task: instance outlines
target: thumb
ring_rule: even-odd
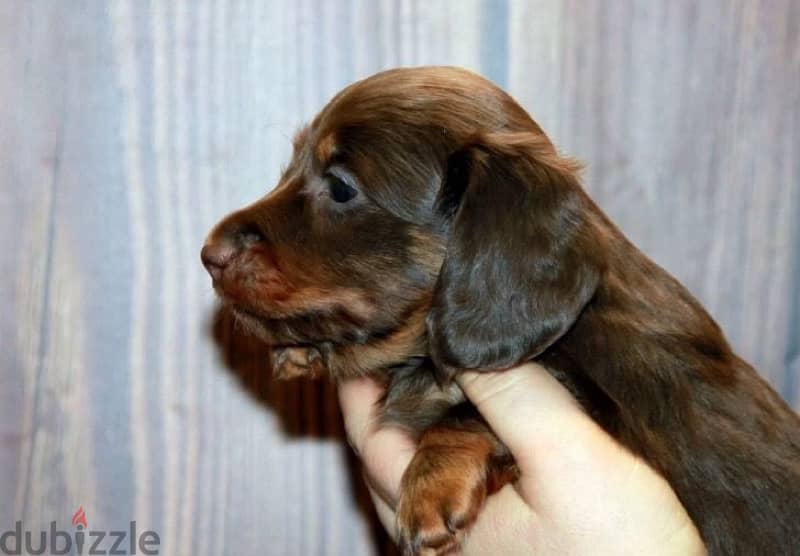
[[[534,363],[527,363],[511,369],[493,372],[467,371],[458,375],[456,380],[469,400],[474,404],[498,437],[509,449],[514,456],[522,474],[547,471],[543,468],[557,463],[560,458],[553,458],[553,454],[561,454],[578,446],[587,447],[584,441],[596,438],[599,427],[584,412],[580,405],[570,392],[541,365]]]
[[[536,516],[534,523],[544,524],[543,533],[557,532],[575,548],[564,552],[585,554],[612,553],[611,547],[619,548],[619,539],[625,539],[628,554],[702,553],[702,542],[690,518],[667,482],[642,460],[629,452],[590,418],[566,388],[539,364],[525,364],[515,368],[499,372],[466,372],[456,378],[465,394],[478,409],[500,439],[511,451],[521,472],[516,491]],[[665,547],[663,539],[668,539],[670,544]]]

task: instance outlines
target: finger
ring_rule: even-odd
[[[379,427],[377,407],[377,403],[383,395],[383,388],[376,380],[368,378],[361,378],[342,381],[339,385],[339,398],[349,441],[362,461],[371,487],[391,508],[397,504],[402,476],[415,451],[415,444],[408,434],[398,428],[388,427]]]
[[[377,404],[384,392],[383,388],[375,379],[365,377],[345,380],[338,382],[338,391],[340,407],[343,415],[345,427],[349,442],[358,455],[362,453],[365,440],[377,425]]]
[[[396,532],[396,515],[394,511],[379,494],[368,485],[368,490],[379,520],[391,538],[396,541],[397,537]]]
[[[375,491],[390,507],[394,508],[398,502],[402,477],[415,452],[415,445],[413,441],[405,432],[395,428],[381,428],[370,434],[364,442],[361,457],[370,485]]]
[[[468,534],[462,546],[462,555],[467,556],[492,554],[515,555],[547,553],[536,546],[537,539],[547,538],[546,532],[541,531],[541,523],[526,503],[512,485],[506,485],[487,499],[475,523]]]
[[[561,454],[583,444],[585,439],[597,436],[599,427],[584,413],[580,405],[565,387],[549,374],[545,368],[535,363],[528,363],[518,367],[498,372],[465,372],[458,376],[457,380],[465,394],[478,409],[504,444],[511,450],[523,474],[542,471],[541,465],[556,463],[558,458],[551,457],[553,453]]]

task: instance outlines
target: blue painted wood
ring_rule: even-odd
[[[639,246],[688,285],[720,322],[736,348],[796,405],[800,395],[800,3],[787,0],[633,2],[485,0],[427,2],[419,0],[278,0],[267,2],[200,0],[193,2],[1,0],[0,19],[0,377],[0,532],[19,519],[34,528],[55,520],[64,525],[82,504],[91,528],[120,528],[132,520],[160,532],[163,554],[377,554],[389,549],[373,531],[358,472],[341,440],[338,412],[331,389],[312,384],[276,384],[267,378],[261,349],[238,338],[225,322],[214,324],[214,298],[197,256],[206,231],[223,214],[268,192],[288,158],[292,133],[345,84],[386,67],[443,62],[473,68],[507,86],[564,150],[586,162],[586,188]]]

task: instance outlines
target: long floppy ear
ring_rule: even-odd
[[[601,272],[596,237],[590,232],[590,202],[576,179],[577,164],[558,156],[545,135],[531,133],[501,133],[483,136],[450,156],[436,206],[447,226],[447,248],[427,322],[430,352],[442,381],[449,381],[459,369],[503,369],[536,356],[544,351],[568,330],[593,295]]]

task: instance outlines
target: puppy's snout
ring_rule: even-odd
[[[224,270],[235,257],[240,250],[239,246],[230,238],[224,238],[211,241],[205,244],[201,251],[201,259],[203,264],[211,276],[214,281],[219,280]]]
[[[210,235],[201,251],[201,259],[208,272],[215,281],[219,280],[226,267],[242,252],[255,244],[263,241],[265,236],[254,226],[228,225],[222,224]]]

